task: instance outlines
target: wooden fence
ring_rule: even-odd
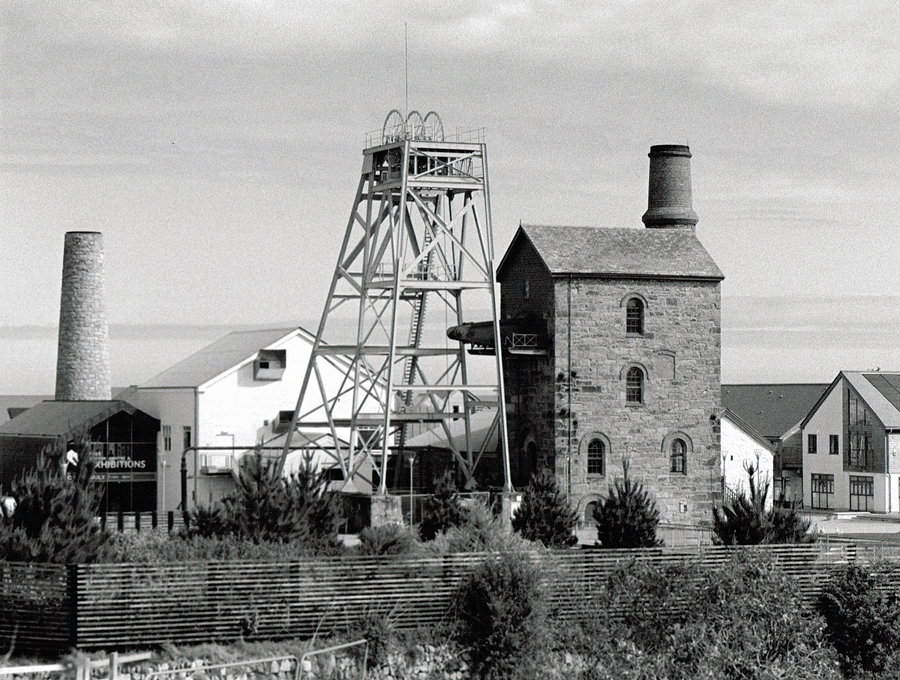
[[[448,615],[454,592],[462,579],[490,554],[452,554],[442,556],[346,557],[283,563],[243,562],[207,562],[151,564],[104,564],[53,566],[0,563],[0,651],[15,634],[17,650],[136,648],[172,641],[179,644],[240,639],[302,637],[348,630],[370,613],[388,615],[398,629],[437,624]],[[629,551],[572,550],[541,557],[550,596],[562,618],[572,617],[584,606],[583,594],[604,584],[607,576],[626,560],[639,560],[662,564],[694,564],[700,567],[716,567],[728,560],[734,549],[710,546]],[[804,596],[810,601],[817,599],[831,567],[851,561],[900,557],[894,550],[833,541],[803,546],[769,546],[756,549],[771,555],[779,567],[798,579]],[[900,570],[891,577],[900,586]]]

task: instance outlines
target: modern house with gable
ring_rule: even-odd
[[[803,460],[800,427],[802,422],[829,386],[827,383],[789,383],[785,384],[728,384],[722,386],[722,405],[725,410],[732,413],[771,444],[774,448],[771,497],[776,500],[791,502],[803,502]]]
[[[841,371],[801,424],[803,459],[804,505],[809,509],[885,512],[900,512],[900,374],[876,371]]]

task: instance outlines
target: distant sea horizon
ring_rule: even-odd
[[[870,370],[900,371],[900,296],[798,297],[739,297],[723,297],[722,320],[722,383],[830,383],[840,370]],[[305,319],[299,322],[284,321],[250,324],[170,324],[164,323],[110,324],[110,349],[112,384],[123,387],[140,384],[231,331],[265,328],[291,328],[301,326],[314,332],[319,319]],[[55,388],[57,327],[53,325],[0,325],[0,395],[52,394]]]

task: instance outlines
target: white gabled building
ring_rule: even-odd
[[[128,400],[160,421],[158,507],[160,511],[181,510],[183,454],[187,465],[187,495],[188,509],[198,502],[207,503],[233,488],[232,472],[237,458],[260,444],[274,448],[267,453],[277,455],[275,448],[282,444],[297,400],[315,336],[302,328],[281,328],[233,332],[202,349],[141,385],[128,389]],[[323,381],[345,381],[346,372],[337,356],[331,371],[323,371]],[[305,439],[296,435],[291,445],[300,445]],[[303,452],[293,454],[294,465]],[[329,467],[336,463],[328,458]]]
[[[774,501],[773,476],[774,445],[733,412],[724,408],[720,420],[721,428],[720,432],[721,444],[723,481],[725,489],[725,501],[730,493],[749,495],[749,470],[752,465],[756,487],[761,490],[768,484],[768,492],[766,498],[766,509],[771,509]]]
[[[812,509],[828,509],[848,511],[900,512],[900,374],[877,371],[844,371],[838,375],[801,424],[802,437],[804,505]]]

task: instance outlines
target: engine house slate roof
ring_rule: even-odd
[[[725,277],[691,229],[610,228],[596,227],[523,225],[518,229],[498,269],[498,277],[503,270],[509,254],[525,240],[530,242],[550,273],[555,276],[577,275],[582,277],[721,280]]]
[[[267,347],[295,333],[312,337],[308,332],[301,328],[280,328],[232,332],[198,351],[142,384],[140,388],[195,388],[240,365],[255,358],[259,350]]]
[[[829,387],[828,383],[800,383],[796,384],[732,384],[722,385],[722,406],[737,415],[763,436],[770,439],[780,438],[804,419]]]

